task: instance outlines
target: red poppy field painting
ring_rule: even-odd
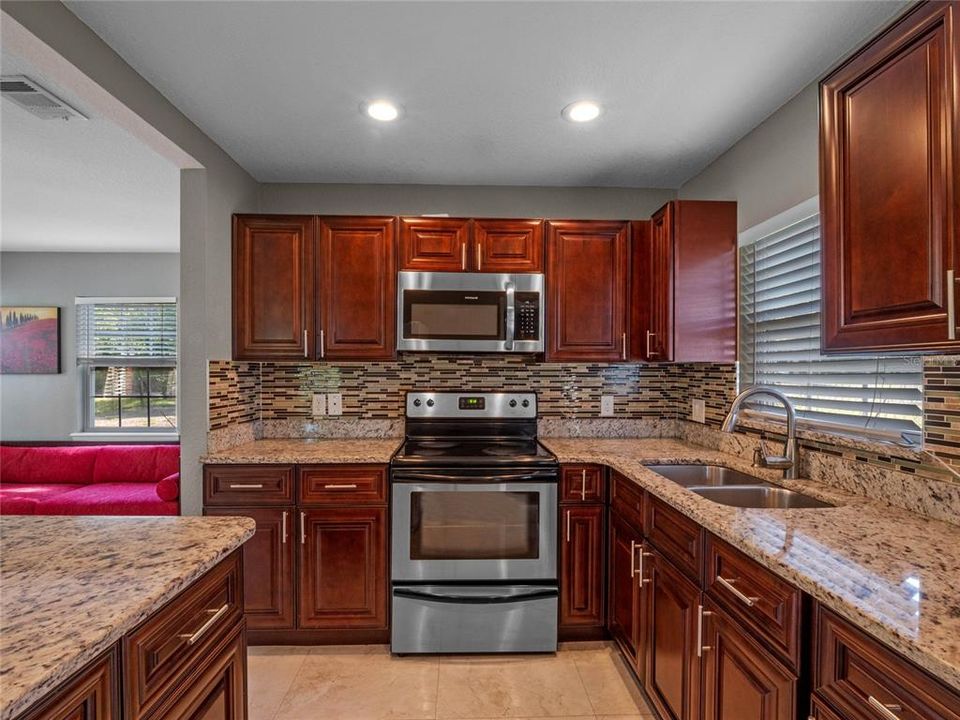
[[[0,307],[0,374],[56,374],[60,372],[60,350],[59,323],[60,309],[56,307]]]

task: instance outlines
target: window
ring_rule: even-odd
[[[177,427],[176,359],[177,355],[177,308],[175,298],[77,298],[77,355],[83,380],[84,430],[95,432],[175,432]]]
[[[821,355],[820,350],[820,296],[821,290],[819,216],[808,212],[807,217],[780,225],[780,229],[749,239],[750,230],[741,237],[740,260],[740,301],[741,323],[740,350],[742,385],[776,386],[794,401],[799,416],[819,424],[829,424],[862,430],[877,430],[896,434],[920,432],[922,425],[922,366],[918,355]]]

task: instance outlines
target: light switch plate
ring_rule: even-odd
[[[606,395],[602,395],[600,402],[600,417],[611,417],[615,415],[614,404],[614,396]]]
[[[701,399],[693,399],[691,404],[692,404],[691,414],[693,422],[705,423],[705,402]]]
[[[329,393],[327,396],[327,414],[331,416],[338,416],[342,415],[342,393]]]
[[[312,396],[312,414],[314,417],[326,415],[326,395],[321,393],[314,393]]]

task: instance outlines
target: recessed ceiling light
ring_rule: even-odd
[[[601,107],[596,102],[587,100],[581,100],[570,104],[563,108],[561,115],[568,121],[579,123],[589,122],[597,118],[601,113]]]
[[[368,102],[363,105],[363,110],[369,117],[382,122],[389,122],[398,118],[400,113],[398,107],[389,101],[380,99]]]

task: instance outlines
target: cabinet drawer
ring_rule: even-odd
[[[191,675],[190,665],[212,647],[212,643],[228,629],[242,621],[241,556],[238,550],[124,638],[125,676],[125,717],[134,720],[145,717],[173,690]]]
[[[644,494],[640,487],[616,471],[610,470],[611,502],[612,510],[620,515],[642,535],[643,531],[643,516]]]
[[[561,469],[561,489],[560,502],[585,502],[590,503],[603,502],[605,497],[605,488],[603,467],[595,465],[581,465],[564,465]]]
[[[677,567],[697,582],[700,582],[703,554],[703,529],[699,524],[657,498],[648,495],[645,510],[645,536]]]
[[[300,480],[300,502],[305,505],[385,504],[387,496],[387,467],[382,465],[352,465],[344,466],[331,465],[327,466],[301,466],[299,470]]]
[[[204,504],[212,506],[265,505],[293,504],[294,466],[290,465],[207,465],[204,469]]]
[[[708,534],[706,542],[706,566],[705,587],[708,593],[731,614],[750,628],[754,636],[768,644],[794,671],[798,671],[800,663],[800,626],[802,595],[799,590],[727,544]]]
[[[831,612],[818,605],[813,689],[843,717],[858,720],[960,720],[960,696],[890,649]]]

